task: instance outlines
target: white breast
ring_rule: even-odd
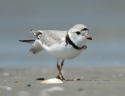
[[[67,46],[65,42],[63,42],[61,43],[60,44],[51,46],[49,51],[48,51],[50,55],[51,55],[56,58],[61,59],[70,59],[74,58],[79,55],[82,51],[83,50],[78,50],[73,48],[71,44],[70,46],[69,43]]]

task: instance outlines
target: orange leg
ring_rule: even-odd
[[[61,80],[60,75],[60,67],[57,62],[57,68],[59,72],[57,76],[55,77]]]
[[[57,64],[57,68],[59,72],[57,76],[55,77],[62,80],[66,80],[65,79],[62,74],[61,70],[63,65],[64,65],[64,58],[61,63],[61,68],[58,64],[58,61]],[[60,78],[60,76],[61,76],[61,77]]]

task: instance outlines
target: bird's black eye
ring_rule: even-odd
[[[89,29],[85,28],[83,29],[81,30],[83,31],[87,31]]]
[[[81,33],[78,31],[75,33],[78,35]]]

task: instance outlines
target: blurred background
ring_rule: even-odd
[[[31,29],[52,30],[68,30],[76,24],[80,23],[85,25],[89,28],[90,32],[89,33],[93,39],[92,41],[87,41],[86,45],[88,46],[88,49],[84,51],[77,57],[71,60],[65,60],[65,67],[88,66],[125,66],[125,0],[1,0],[0,3],[0,68],[11,68],[34,67],[46,67],[44,66],[56,67],[56,60],[52,57],[45,51],[43,51],[35,55],[28,51],[32,46],[29,44],[19,42],[18,40],[25,39],[35,39],[34,35],[29,33]]]

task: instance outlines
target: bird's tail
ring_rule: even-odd
[[[18,40],[21,42],[32,44],[36,41],[34,40]]]

